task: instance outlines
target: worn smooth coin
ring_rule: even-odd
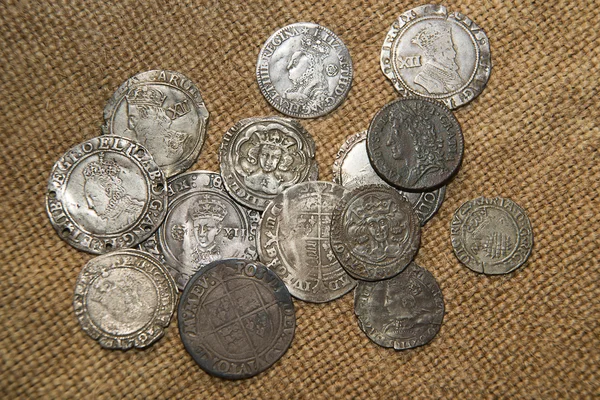
[[[178,312],[178,320],[180,335],[186,349],[203,370],[218,377],[230,379],[238,379],[251,377],[267,369],[283,356],[291,344],[295,329],[295,317],[292,299],[285,285],[277,275],[258,262],[238,259],[227,259],[213,262],[193,277],[182,294]]]
[[[437,334],[442,324],[444,313],[444,303],[442,293],[436,280],[427,270],[417,265],[413,262],[400,274],[390,279],[376,282],[369,282],[359,281],[354,294],[354,308],[361,328],[372,341],[381,346],[402,350],[421,346],[431,341]]]

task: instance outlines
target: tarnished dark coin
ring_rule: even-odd
[[[464,143],[460,125],[450,110],[441,104],[432,100],[413,98],[405,98],[393,101],[384,106],[375,116],[371,122],[367,135],[367,152],[373,168],[385,181],[403,190],[412,191],[430,190],[439,187],[448,181],[458,170],[462,161]]]
[[[49,179],[46,200],[46,209],[54,228],[61,238],[76,248],[92,253],[99,254],[125,247],[133,247],[149,237],[158,227],[165,217],[167,201],[166,180],[162,171],[144,147],[126,138],[105,135],[88,140],[70,149],[55,163]]]
[[[382,185],[388,185],[373,169],[367,155],[366,144],[367,131],[349,136],[343,144],[337,154],[333,166],[333,179],[334,183],[340,184],[348,189],[352,189],[362,186],[371,184]],[[409,192],[396,189],[408,199],[419,219],[422,226],[433,217],[440,207],[444,199],[446,188],[447,187],[443,186],[432,191],[416,192]]]
[[[127,137],[144,145],[153,156],[156,162],[163,170],[166,176],[170,177],[189,168],[197,159],[205,139],[209,115],[199,90],[189,78],[177,72],[165,70],[151,70],[134,75],[119,87],[105,106],[103,133]]]
[[[457,12],[449,13],[445,7],[440,5],[424,5],[412,9],[400,15],[391,27],[385,39],[381,53],[381,67],[384,73],[393,83],[397,91],[403,96],[417,95],[441,101],[451,110],[469,102],[481,93],[490,77],[492,66],[489,41],[484,31],[465,15]]]
[[[221,172],[227,191],[240,203],[257,210],[262,211],[273,198],[287,188],[299,182],[318,179],[318,167],[315,157],[315,144],[310,134],[297,122],[291,119],[276,117],[259,117],[245,119],[238,122],[225,133],[219,155]]]
[[[359,281],[354,293],[354,308],[361,328],[372,341],[381,346],[402,350],[421,346],[431,341],[437,334],[442,324],[444,313],[444,303],[442,293],[437,282],[431,273],[413,262],[400,274],[390,279],[374,282]]]
[[[277,275],[258,262],[238,259],[229,259],[212,262],[192,278],[182,294],[178,310],[178,320],[180,335],[186,349],[203,370],[220,378],[237,379],[252,377],[267,369],[280,359],[290,346],[294,335],[295,327],[295,317],[292,299],[285,285]]]
[[[410,204],[406,198],[389,186],[367,185],[355,189],[344,194],[341,201],[336,207],[332,215],[331,234],[331,245],[335,255],[345,270],[354,278],[370,281],[386,279],[397,275],[411,262],[418,250],[420,242],[420,223]]]
[[[328,182],[315,181],[299,183],[279,194],[266,208],[261,220],[257,241],[260,260],[270,269],[276,272],[284,282],[293,296],[304,301],[319,303],[331,301],[342,296],[353,288],[356,283],[346,272],[335,257],[330,244],[330,228],[333,209],[340,201],[345,190],[342,186]]]
[[[465,202],[454,214],[451,224],[451,240],[454,251],[458,259],[466,266],[475,272],[487,274],[505,274],[513,271],[525,263],[533,248],[533,235],[530,221],[524,210],[512,200],[499,197],[489,199],[481,197]]]
[[[163,266],[155,259],[145,252],[131,249],[124,249],[99,256],[89,261],[80,272],[76,283],[73,304],[76,315],[84,331],[94,339],[98,341],[102,347],[113,349],[145,348],[163,336],[164,330],[169,324],[177,302],[177,289],[172,278]]]
[[[194,171],[170,179],[168,186],[169,198],[167,214],[164,221],[155,234],[141,245],[142,249],[152,254],[164,263],[176,282],[178,287],[182,290],[192,275],[210,262],[225,258],[237,258],[256,259],[256,232],[260,218],[258,211],[248,209],[236,203],[224,189],[223,182],[219,174],[206,171]]]
[[[352,83],[353,69],[349,51],[341,39],[328,29],[313,23],[300,22],[289,25],[278,30],[266,41],[259,54],[256,73],[259,88],[269,103],[277,110],[289,116],[300,118],[312,118],[322,116],[332,111],[342,103],[348,94]]]

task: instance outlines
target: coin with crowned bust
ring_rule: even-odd
[[[103,133],[126,137],[138,142],[145,146],[168,178],[189,168],[197,159],[205,139],[209,115],[197,86],[187,77],[180,73],[166,70],[152,70],[135,74],[119,87],[107,103],[104,110],[104,118]]]
[[[169,324],[177,302],[177,290],[174,281],[162,265],[148,254],[138,250],[123,249],[91,259],[81,270],[76,283],[73,304],[76,315],[84,331],[98,342],[102,347],[113,349],[145,348],[163,336],[164,330]]]
[[[489,41],[483,29],[478,26],[468,17],[458,12],[449,13],[445,6],[438,5],[423,5],[404,12],[393,23],[385,39],[381,52],[381,67],[384,73],[393,83],[397,91],[404,96],[417,95],[443,102],[448,108],[454,109],[471,101],[481,93],[486,85],[491,73],[492,66]]]
[[[314,23],[300,22],[283,27],[272,34],[263,46],[259,54],[256,72],[259,88],[271,106],[286,115],[298,118],[312,118],[322,116],[337,108],[345,99],[351,87],[353,72],[352,62],[347,48],[340,38],[328,29]]]

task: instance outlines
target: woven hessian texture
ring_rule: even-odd
[[[445,298],[446,314],[440,332],[428,346],[400,352],[375,346],[358,327],[351,293],[332,303],[318,305],[295,301],[297,328],[291,349],[271,368],[255,378],[233,382],[214,378],[203,372],[184,350],[174,318],[164,338],[147,350],[106,351],[82,331],[71,308],[74,284],[82,265],[93,257],[68,246],[53,232],[44,208],[46,182],[55,160],[73,145],[100,134],[104,104],[126,78],[141,71],[161,68],[179,71],[190,77],[200,88],[211,115],[207,139],[195,169],[219,170],[217,152],[223,133],[240,118],[277,114],[261,95],[255,80],[255,64],[261,44],[278,28],[297,21],[313,21],[332,29],[349,47],[356,73],[348,99],[330,115],[301,122],[315,138],[322,180],[330,180],[332,160],[346,136],[366,129],[375,111],[398,96],[379,68],[379,54],[385,34],[397,15],[419,4],[406,1],[343,2],[222,1],[192,2],[163,0],[159,1],[50,2],[2,1],[0,8],[0,52],[2,56],[0,146],[3,177],[0,189],[1,274],[0,281],[0,397],[5,398],[344,398],[455,397],[575,398],[600,396],[599,260],[600,116],[598,96],[600,10],[592,0],[533,2],[449,1],[447,8],[469,15],[490,37],[494,67],[488,86],[476,100],[455,112],[465,136],[465,158],[458,176],[450,183],[442,209],[424,228],[417,261],[437,278]],[[477,275],[458,263],[451,248],[449,226],[453,212],[465,201],[482,195],[511,197],[527,211],[533,225],[535,246],[527,265],[508,275],[494,277]]]

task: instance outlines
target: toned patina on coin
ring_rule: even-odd
[[[390,279],[376,282],[369,282],[359,281],[354,293],[354,308],[361,328],[372,341],[381,346],[402,350],[421,346],[431,341],[437,334],[442,324],[444,313],[444,303],[442,293],[437,282],[431,273],[413,262],[400,274]]]
[[[218,377],[230,379],[238,379],[252,377],[267,369],[280,359],[291,345],[296,325],[292,299],[285,285],[277,275],[258,262],[238,259],[228,259],[213,262],[193,277],[182,294],[178,310],[178,322],[181,338],[186,349],[203,370]]]
[[[339,203],[345,190],[342,186],[328,182],[315,181],[299,183],[278,195],[266,208],[261,220],[257,243],[260,259],[270,269],[276,272],[286,285],[293,296],[304,301],[319,303],[331,301],[342,296],[353,288],[356,283],[341,266],[331,249],[330,240],[331,218],[335,205]]]
[[[84,331],[106,348],[115,349],[143,348],[149,346],[163,336],[164,330],[169,324],[177,302],[177,289],[171,276],[159,262],[148,254],[139,250],[123,249],[111,253],[99,256],[89,261],[82,269],[77,279],[73,303],[75,313]]]
[[[340,38],[328,29],[313,23],[300,22],[289,25],[278,30],[266,41],[259,54],[256,73],[259,88],[269,103],[277,110],[289,116],[300,118],[310,118],[322,116],[332,111],[344,101],[351,87],[353,72],[352,62],[347,48]]]
[[[168,178],[189,168],[197,159],[205,139],[209,115],[198,88],[189,78],[180,73],[166,70],[152,70],[136,74],[120,86],[107,103],[104,110],[104,123],[102,133],[126,137],[138,142],[145,146]]]
[[[458,170],[462,161],[464,144],[461,128],[457,120],[449,109],[436,101],[416,98],[406,98],[393,101],[384,106],[372,119],[367,135],[367,152],[374,170],[386,181],[392,185],[406,191],[417,191],[432,190],[445,184]]]
[[[170,179],[168,185],[168,210],[164,221],[155,234],[141,245],[142,249],[152,254],[164,263],[176,282],[178,287],[182,290],[192,275],[210,262],[225,258],[237,258],[256,259],[256,232],[260,218],[259,213],[237,204],[224,189],[223,182],[219,174],[206,171],[194,171]]]
[[[469,102],[482,92],[490,76],[492,67],[489,41],[484,31],[465,15],[457,12],[449,13],[445,7],[440,5],[424,5],[412,9],[400,15],[392,25],[385,39],[381,53],[381,67],[384,73],[393,83],[397,91],[403,96],[416,95],[442,101],[449,109],[454,109]]]
[[[358,187],[372,184],[381,185],[387,185],[387,183],[374,171],[368,158],[366,147],[366,143],[367,131],[349,136],[342,145],[336,156],[333,166],[333,179],[334,183],[340,184],[348,189],[353,189]],[[447,187],[443,186],[438,189],[432,191],[416,192],[410,192],[397,190],[408,199],[418,217],[422,227],[438,211],[444,199],[446,188]]]
[[[91,253],[99,254],[125,247],[133,247],[149,237],[158,227],[165,217],[167,201],[166,180],[162,171],[144,147],[126,138],[106,135],[94,138],[79,144],[68,151],[54,164],[48,183],[48,189],[46,197],[46,209],[53,227],[61,238],[76,248]]]
[[[310,134],[297,122],[291,119],[276,117],[258,117],[241,120],[228,130],[224,135],[219,154],[221,174],[228,192],[240,203],[257,210],[262,211],[271,200],[285,189],[299,182],[318,179],[318,167],[315,157],[315,144]]]
[[[475,272],[487,274],[505,274],[513,271],[525,263],[533,248],[533,236],[531,223],[525,211],[517,204],[511,200],[499,197],[489,199],[481,197],[467,202],[457,209],[451,222],[451,238],[452,246],[457,257],[463,264]]]
[[[345,193],[333,212],[331,228],[331,244],[334,254],[348,273],[355,278],[370,281],[386,279],[397,275],[411,262],[419,248],[420,240],[420,223],[409,202],[405,197],[389,186],[366,185]]]

